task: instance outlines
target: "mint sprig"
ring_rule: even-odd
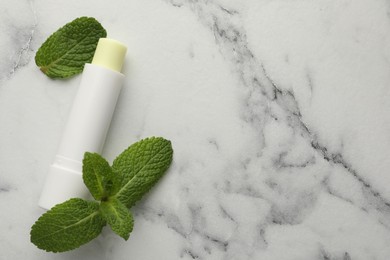
[[[67,78],[75,75],[81,73],[84,67],[85,63],[91,63],[99,38],[105,38],[107,35],[106,31],[96,19],[91,17],[80,17],[65,25],[52,34],[42,45],[37,52],[35,58],[36,65],[40,67],[41,71],[51,78]]]
[[[128,207],[134,205],[159,180],[169,167],[172,161],[173,153],[171,142],[160,137],[150,137],[142,140],[130,146],[115,159],[111,168],[105,159],[98,154],[86,152],[83,161],[83,180],[92,195],[97,201],[88,201],[78,198],[74,198],[55,206],[40,217],[31,228],[30,236],[31,242],[41,249],[52,252],[63,252],[77,248],[97,237],[107,223],[116,234],[127,240],[133,228],[133,218]]]

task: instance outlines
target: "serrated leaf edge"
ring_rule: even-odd
[[[122,191],[126,189],[128,186],[132,184],[132,182],[140,171],[141,172],[147,165],[148,167],[149,162],[157,156],[165,147],[166,146],[162,146],[160,150],[159,149],[157,153],[148,160],[140,170],[133,174],[135,175],[114,195],[116,197],[120,196]],[[167,143],[171,145],[171,141],[167,140],[163,138],[160,139],[167,141]],[[150,139],[152,139],[152,138],[149,138],[141,140],[139,142]],[[154,137],[154,138],[158,138],[159,137]]]
[[[72,227],[80,224],[85,221],[90,220],[88,219],[92,218],[97,215],[100,214],[100,211],[98,210],[94,212],[86,217],[71,225],[67,226],[64,228],[52,233],[48,234],[37,239],[35,240],[41,240],[48,237],[56,234]],[[30,235],[35,226],[35,224],[34,224],[30,233]],[[36,221],[39,221],[40,217],[39,219]]]

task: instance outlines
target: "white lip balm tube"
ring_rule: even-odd
[[[115,108],[122,86],[124,80],[124,76],[121,71],[127,49],[122,43],[111,39],[101,38],[99,41],[91,64],[86,64],[84,68],[80,85],[67,121],[58,152],[53,163],[50,168],[39,202],[39,206],[45,209],[49,209],[55,205],[74,197],[85,198],[90,198],[89,192],[83,182],[82,175],[82,162],[85,152],[92,152],[101,153]]]

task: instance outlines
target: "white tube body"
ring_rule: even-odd
[[[89,193],[82,180],[82,162],[85,152],[94,152],[101,153],[111,121],[124,79],[124,75],[118,72],[93,64],[86,64],[83,73],[80,85],[70,112],[54,163],[51,166],[40,198],[39,205],[44,208],[47,209],[70,198],[76,197],[87,198]]]

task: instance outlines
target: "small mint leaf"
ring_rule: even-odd
[[[115,233],[123,238],[123,239],[128,240],[130,234],[133,229],[133,225],[134,223],[133,218],[128,208],[115,198],[109,200],[111,201],[102,202],[100,205],[100,209],[103,217],[107,222]]]
[[[63,252],[77,248],[95,238],[100,234],[105,222],[100,213],[98,203],[75,198],[55,206],[40,217],[31,228],[30,236],[31,242],[35,244],[38,248],[48,251],[55,252]]]
[[[114,182],[112,170],[107,161],[103,157],[96,153],[91,153],[87,152],[84,154],[83,165],[83,179],[85,184],[93,196],[96,200],[100,200],[109,195],[114,194],[111,192],[116,192]]]
[[[52,78],[67,78],[82,72],[85,63],[91,63],[99,38],[103,38],[107,35],[106,31],[96,19],[89,17],[80,17],[67,24],[52,34],[42,45],[37,52],[35,58],[36,65],[40,68],[43,73]]]
[[[118,182],[120,187],[119,191],[115,195],[118,199],[121,202],[128,207],[133,206],[144,194],[148,192],[153,185],[158,181],[169,167],[172,161],[173,153],[171,142],[160,137],[150,137],[142,140],[132,145],[123,152],[114,160],[112,168],[114,175]]]

